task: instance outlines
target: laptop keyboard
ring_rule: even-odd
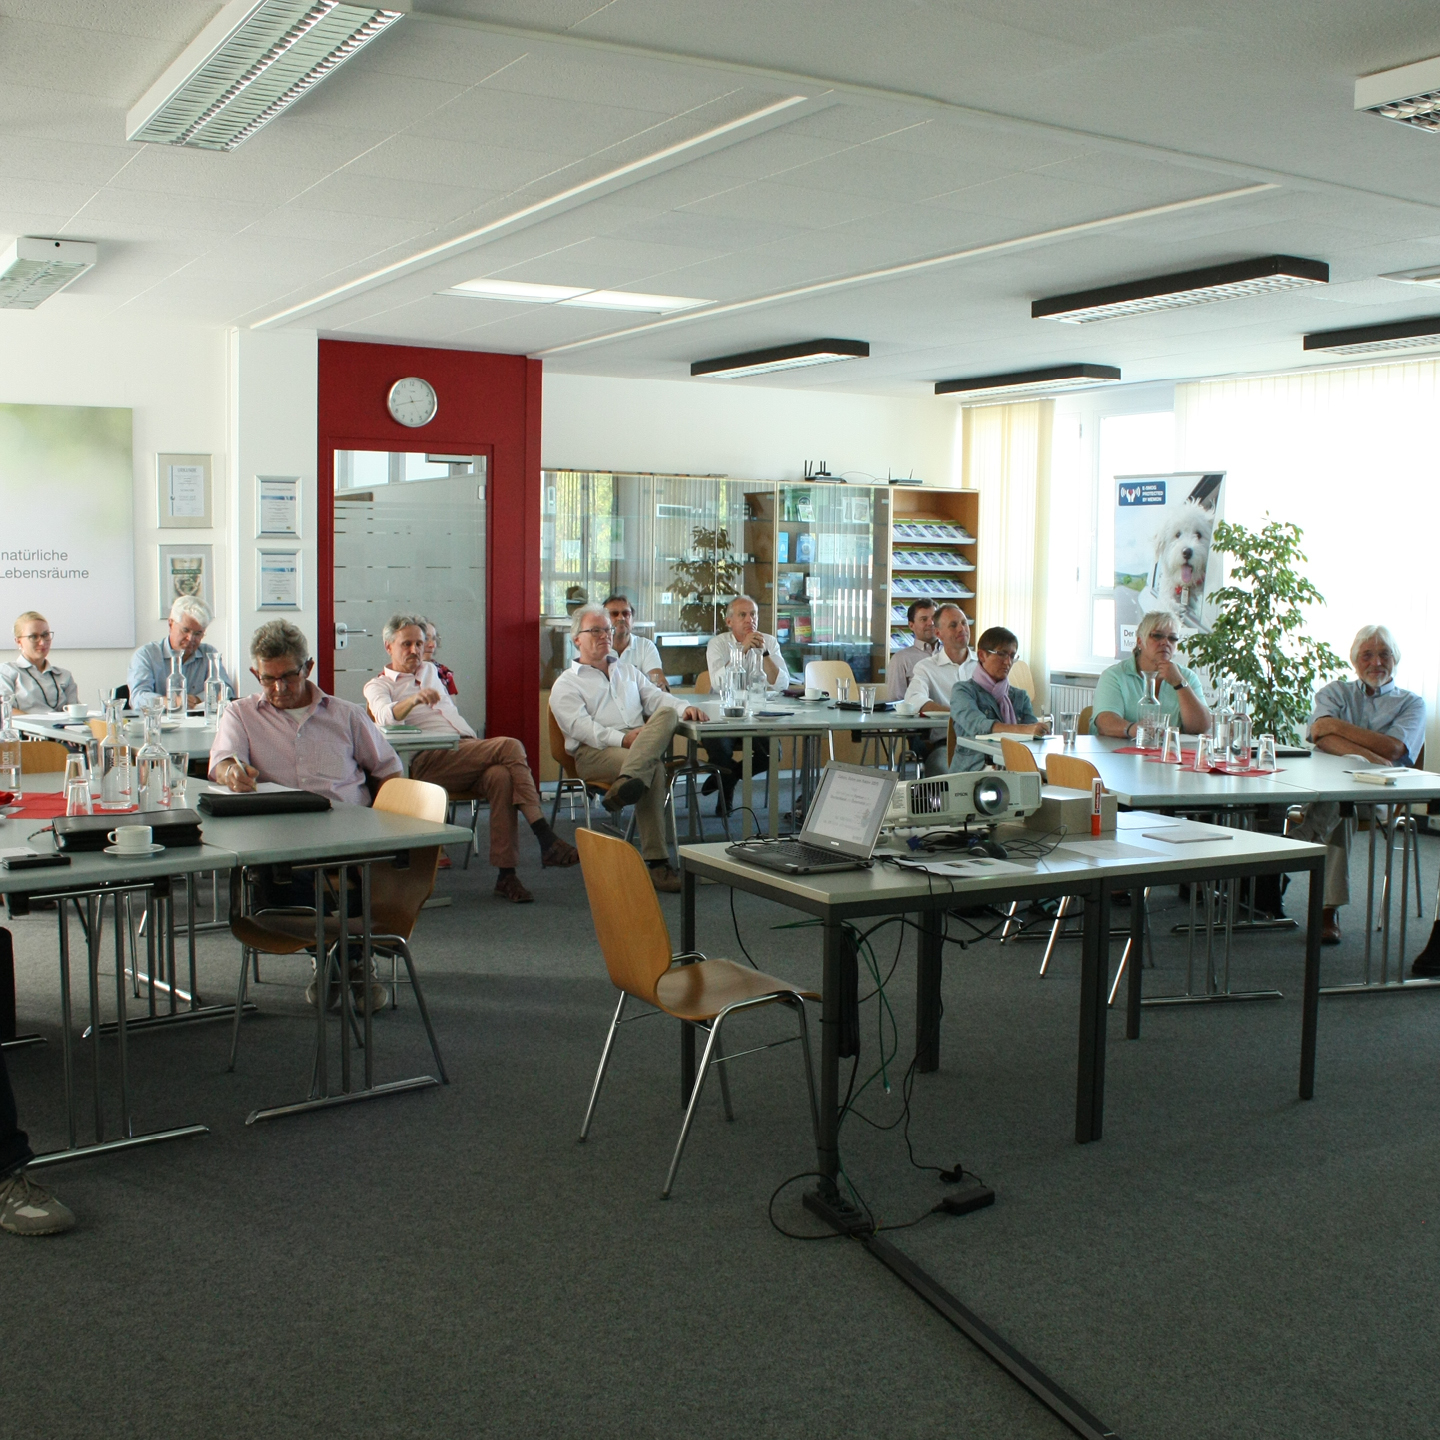
[[[840,853],[806,845],[795,841],[775,841],[765,845],[765,853],[781,860],[801,864],[830,863],[848,858]]]

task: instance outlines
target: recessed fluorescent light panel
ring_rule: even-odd
[[[1117,367],[1089,364],[1071,364],[1027,371],[944,380],[936,383],[934,388],[937,395],[957,395],[963,400],[991,399],[1014,395],[1077,390],[1117,383],[1121,380],[1121,371]]]
[[[0,308],[33,310],[92,268],[96,261],[97,247],[94,243],[35,237],[20,237],[0,255]]]
[[[1355,82],[1354,108],[1371,112],[1384,118],[1432,133],[1440,132],[1440,56],[1361,78]]]
[[[1306,351],[1321,351],[1337,354],[1356,354],[1419,349],[1432,349],[1440,347],[1440,315],[1420,319],[1310,333],[1304,336],[1303,347]]]
[[[1401,283],[1422,284],[1440,289],[1440,266],[1431,265],[1408,270],[1384,274],[1378,277]]]
[[[739,378],[869,357],[868,342],[839,339],[821,339],[696,362],[691,365],[691,377]]]
[[[439,293],[455,296],[487,298],[535,304],[557,304],[575,307],[655,313],[666,313],[692,308],[710,303],[704,299],[612,290],[593,290],[584,288],[491,279],[477,279],[460,283]]]
[[[130,111],[125,132],[130,140],[224,151],[234,149],[410,10],[410,0],[389,0],[385,6],[329,0],[231,0]]]
[[[1077,324],[1162,311],[1218,301],[1262,295],[1328,282],[1328,264],[1292,256],[1270,256],[1157,277],[1033,301],[1031,318],[1044,318]]]

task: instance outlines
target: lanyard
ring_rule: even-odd
[[[55,699],[52,705],[44,687],[43,680],[44,672],[40,671],[32,666],[30,671],[42,698],[51,710],[57,711],[62,708],[61,702],[63,693],[63,688],[58,678],[52,674],[56,686]]]

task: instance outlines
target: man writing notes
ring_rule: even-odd
[[[969,648],[970,634],[968,620],[958,606],[946,603],[934,610],[933,630],[940,642],[941,650],[922,659],[915,665],[911,681],[902,698],[918,707],[918,713],[948,716],[954,687],[959,683],[971,679],[979,663]],[[947,731],[942,727],[923,739],[917,736],[910,743],[922,757],[927,774],[941,774],[948,768],[945,753]]]
[[[652,883],[658,891],[679,892],[682,880],[669,863],[662,820],[667,789],[665,759],[678,719],[705,721],[706,713],[657,688],[642,671],[620,660],[612,650],[613,629],[604,607],[589,604],[578,607],[569,620],[577,658],[553,683],[549,704],[581,779],[610,785],[602,804],[612,814],[633,803],[642,853],[648,864]]]
[[[578,860],[578,851],[554,834],[544,815],[522,743],[510,737],[479,738],[458,709],[432,663],[423,660],[426,633],[424,617],[396,613],[385,624],[382,635],[390,664],[364,686],[364,695],[376,722],[381,725],[404,723],[426,731],[460,736],[455,751],[422,751],[411,762],[411,775],[443,786],[453,795],[486,798],[490,809],[490,860],[498,871],[495,894],[515,903],[530,903],[534,897],[518,878],[517,810],[524,814],[540,846],[542,867],[571,866]]]
[[[892,654],[887,663],[887,698],[893,702],[905,698],[916,666],[937,651],[936,622],[938,614],[934,600],[920,599],[910,603],[906,612],[913,638],[911,645]]]
[[[1386,766],[1414,766],[1425,740],[1425,704],[1419,695],[1396,687],[1392,677],[1401,655],[1390,631],[1384,625],[1367,625],[1356,634],[1349,653],[1357,678],[1330,682],[1317,693],[1307,735],[1319,750]],[[1349,900],[1348,864],[1355,818],[1342,816],[1336,802],[1310,803],[1301,824],[1289,832],[1292,838],[1326,844],[1322,942],[1331,945],[1342,943],[1337,911]],[[1433,969],[1416,969],[1415,974],[1440,974],[1440,964]]]
[[[149,693],[165,695],[173,656],[179,655],[190,709],[202,705],[211,656],[219,656],[216,647],[205,642],[204,638],[212,619],[209,607],[195,597],[181,596],[174,601],[170,611],[167,637],[138,647],[131,660],[127,677],[132,706]],[[232,698],[236,693],[234,682],[221,663],[220,678]]]

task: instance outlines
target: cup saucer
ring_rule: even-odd
[[[163,851],[165,846],[159,843],[153,843],[146,847],[140,848],[122,848],[118,846],[108,845],[104,847],[104,853],[119,857],[143,857],[153,855]]]

